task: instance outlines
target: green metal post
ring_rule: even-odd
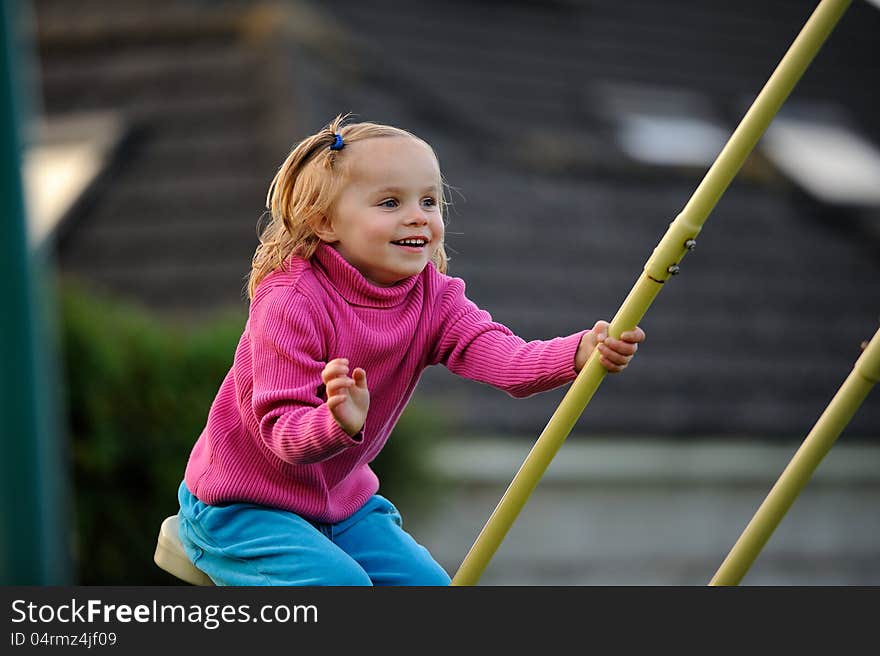
[[[2,311],[0,315],[0,487],[0,585],[61,585],[70,583],[70,558],[66,486],[62,446],[57,428],[56,391],[48,384],[55,368],[53,336],[43,319],[48,314],[45,252],[28,245],[26,215],[21,172],[21,116],[24,103],[20,76],[29,71],[25,34],[19,29],[27,17],[25,2],[1,2],[0,7],[0,212],[0,283],[2,290]]]
[[[817,467],[851,419],[875,384],[880,381],[880,331],[879,329],[855,364],[853,369],[808,435],[710,582],[710,586],[725,586],[738,585]]]
[[[696,237],[709,214],[740,169],[748,156],[849,5],[852,0],[822,0],[817,7],[777,67],[683,210],[672,223],[644,267],[644,271],[611,322],[608,334],[618,339],[621,333],[635,327],[647,311],[665,281],[678,270],[679,262],[694,245]],[[605,376],[606,371],[599,362],[598,354],[594,353],[573,383],[519,470],[454,577],[451,585],[475,585],[525,503]]]

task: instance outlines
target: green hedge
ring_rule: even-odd
[[[80,585],[172,585],[177,580],[157,568],[151,559],[161,519],[177,511],[176,493],[192,445],[202,429],[212,400],[229,367],[246,317],[227,314],[198,325],[185,328],[143,310],[65,283],[59,293],[62,350],[66,380],[65,408],[72,459],[75,523],[75,558]],[[374,466],[382,482],[382,492],[408,507],[426,509],[438,482],[426,466],[424,454],[441,429],[435,414],[411,403]]]

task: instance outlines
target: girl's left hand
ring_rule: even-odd
[[[645,332],[639,327],[621,334],[620,339],[615,339],[608,336],[608,329],[610,324],[606,321],[601,320],[596,322],[593,328],[583,336],[576,355],[575,369],[579,372],[586,363],[594,349],[598,348],[600,355],[600,362],[609,373],[618,373],[624,370],[638,349],[638,344],[644,341],[646,337]]]

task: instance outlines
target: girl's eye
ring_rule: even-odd
[[[427,206],[431,207],[436,206],[437,202],[435,201],[437,200],[432,197],[425,197],[422,202],[426,206]]]
[[[397,207],[398,203],[396,199],[386,199],[380,203],[381,208],[382,207],[393,208]]]

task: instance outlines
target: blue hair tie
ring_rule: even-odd
[[[342,149],[345,145],[342,138],[341,134],[334,134],[334,142],[329,146],[330,150],[335,150],[337,151]]]

